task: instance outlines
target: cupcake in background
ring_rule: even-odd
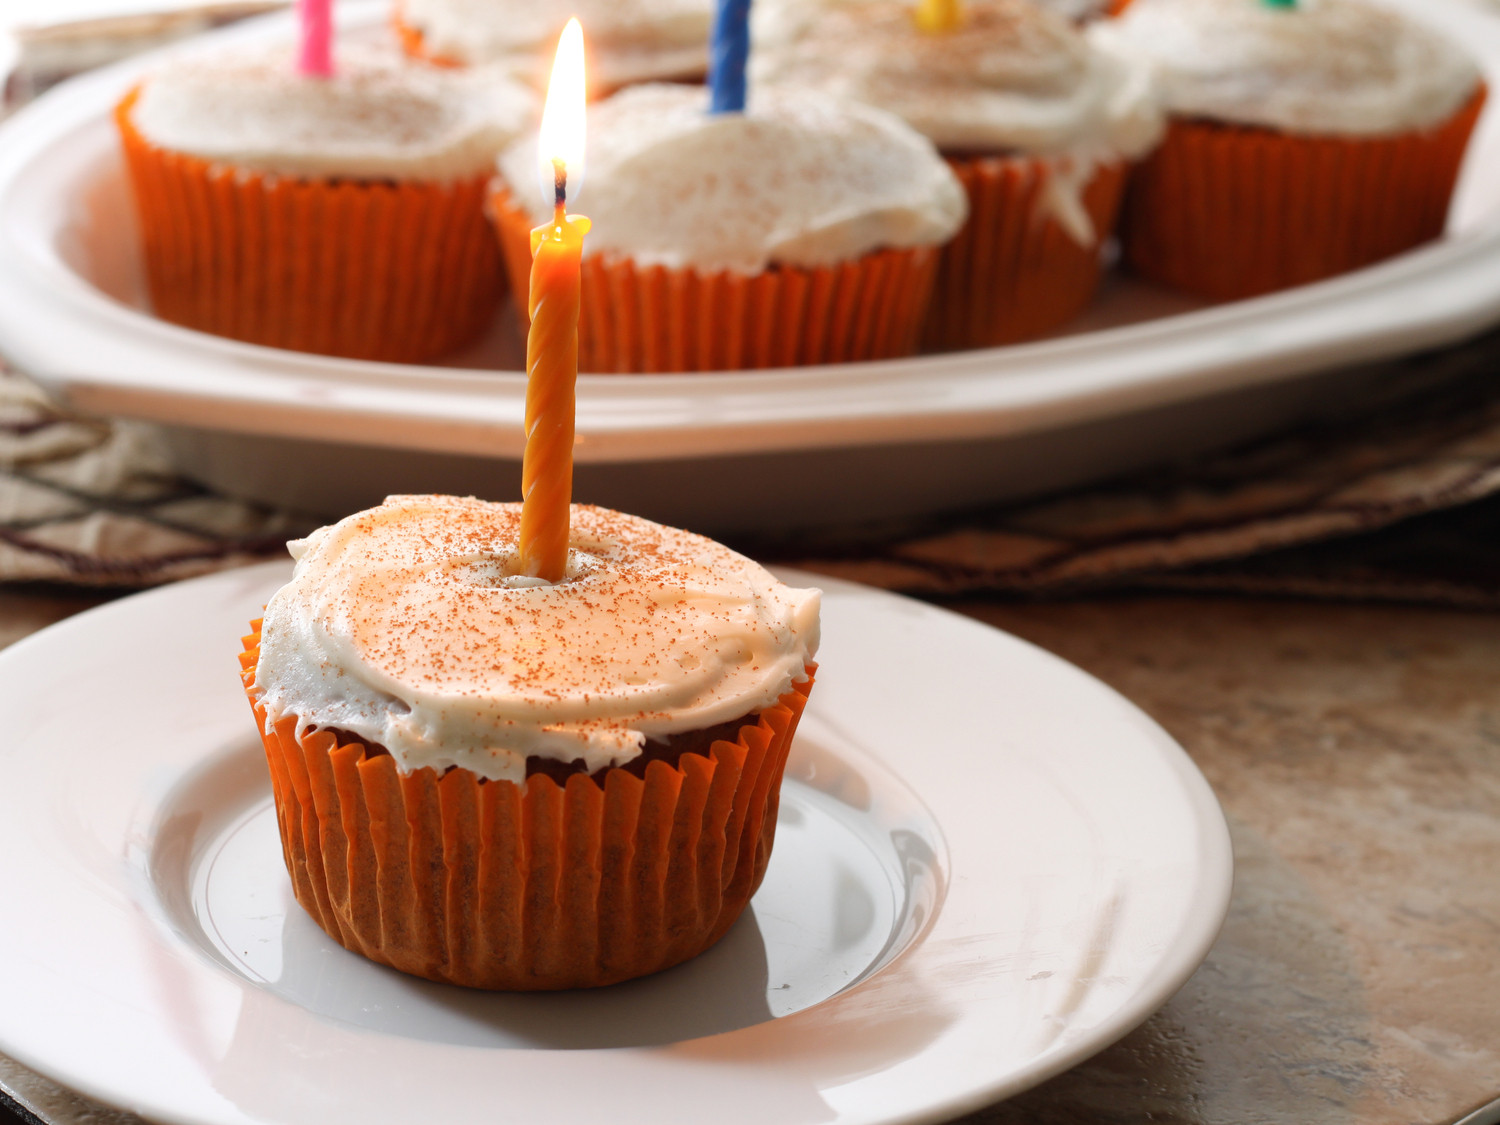
[[[592,221],[583,259],[580,370],[592,372],[681,372],[847,362],[909,355],[916,347],[941,247],[961,225],[966,211],[963,190],[929,142],[891,114],[802,89],[753,90],[747,112],[710,114],[704,88],[662,84],[632,87],[590,107],[584,210]],[[492,206],[515,294],[524,294],[531,261],[530,230],[551,216],[551,202],[538,192],[537,144],[529,138],[503,153]]]
[[[1255,0],[1134,0],[1120,19],[1100,28],[1101,36],[1155,65],[1171,125],[1164,145],[1143,165],[1131,188],[1122,230],[1125,259],[1138,274],[1213,300],[1244,298],[1323,279],[1381,260],[1441,236],[1466,145],[1485,99],[1478,66],[1461,47],[1402,14],[1363,0],[1308,0],[1287,4]]]
[[[1161,135],[1162,121],[1145,68],[1096,43],[1061,16],[1022,0],[971,0],[961,6],[957,27],[939,33],[919,30],[913,5],[902,0],[758,0],[753,17],[752,78],[765,86],[806,85],[895,113],[932,141],[952,166],[970,199],[970,219],[943,253],[923,344],[935,350],[998,345],[1040,336],[1064,324],[1087,305],[1101,276],[1104,243],[1113,230],[1129,164],[1149,151]]]
[[[115,116],[141,221],[150,292],[157,315],[180,325],[257,344],[362,359],[417,363],[437,357],[468,343],[487,328],[503,293],[504,275],[484,216],[483,201],[496,153],[536,118],[536,99],[529,89],[491,71],[457,72],[412,62],[394,50],[342,43],[329,78],[299,74],[291,47],[190,57],[171,63],[149,76],[118,105]]]
[[[540,91],[544,91],[558,37],[568,19],[576,16],[587,31],[591,90],[596,97],[621,87],[642,82],[702,79],[709,65],[707,44],[714,11],[714,0],[581,0],[565,3],[554,0],[397,0],[393,22],[404,46],[413,55],[452,66],[491,64],[502,66]]]

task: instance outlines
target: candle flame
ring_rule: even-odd
[[[541,120],[538,169],[539,185],[548,208],[576,198],[583,181],[585,138],[585,88],[584,51],[581,27],[577,19],[571,18],[561,34]]]

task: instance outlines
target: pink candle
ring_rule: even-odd
[[[331,0],[297,0],[297,10],[300,27],[300,47],[298,59],[298,70],[302,75],[318,77],[331,77],[333,73],[332,52],[332,25]]]

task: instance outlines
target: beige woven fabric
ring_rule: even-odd
[[[919,594],[940,595],[1004,592],[1038,595],[1123,587],[1298,593],[1311,596],[1409,599],[1479,606],[1500,605],[1500,502],[1475,503],[1500,492],[1500,333],[1449,350],[1388,365],[1373,382],[1382,392],[1351,406],[1349,414],[1210,457],[1033,503],[961,515],[895,535],[877,544],[831,545],[815,554],[764,547],[760,550],[839,577]]]
[[[0,581],[38,580],[101,586],[146,586],[241,564],[283,551],[286,537],[306,531],[309,521],[208,494],[177,477],[147,426],[80,419],[54,407],[31,382],[0,370]]]
[[[1500,382],[1493,374],[1499,336],[1406,362],[1386,381],[1383,399],[1363,403],[1361,412],[1215,456],[1038,502],[938,518],[873,539],[864,529],[830,528],[817,544],[737,543],[755,555],[887,588],[936,597],[980,593],[1044,595],[1113,588],[1175,588],[1414,600],[1500,607]],[[52,405],[33,384],[12,374],[0,374],[0,579],[127,587],[149,585],[284,554],[284,539],[305,532],[318,521],[217,496],[177,477],[148,427],[78,418]]]

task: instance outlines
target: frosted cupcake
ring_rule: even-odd
[[[289,48],[177,61],[151,75],[116,108],[116,119],[140,216],[150,290],[157,315],[184,326],[264,345],[364,359],[413,362],[435,358],[470,341],[488,326],[503,291],[503,273],[484,219],[483,200],[495,154],[535,118],[535,98],[529,89],[489,72],[454,72],[408,61],[395,52],[346,44],[330,79],[298,75]]]
[[[1246,297],[1316,280],[1367,265],[1441,236],[1464,151],[1485,97],[1477,66],[1461,47],[1402,15],[1362,0],[1309,0],[1287,8],[1257,0],[1137,0],[1101,35],[1154,63],[1172,123],[1166,142],[1139,172],[1128,202],[1122,238],[1128,263],[1146,277],[1217,300]]]
[[[290,545],[298,566],[246,643],[244,680],[268,754],[285,856],[297,899],[332,937],[372,959],[430,979],[492,989],[552,989],[602,985],[666,968],[700,952],[726,933],[760,883],[772,848],[782,770],[811,682],[818,639],[819,592],[787,588],[757,564],[703,537],[600,508],[574,506],[567,576],[556,585],[515,575],[520,506],[441,496],[398,496]]]
[[[568,19],[576,16],[587,31],[591,85],[596,95],[627,85],[648,81],[701,79],[707,68],[707,47],[714,10],[713,0],[584,0],[562,4],[559,0],[397,0],[395,26],[409,53],[453,65],[497,64],[505,67],[540,90],[544,91],[558,37]]]
[[[928,141],[892,115],[804,90],[753,90],[747,112],[709,115],[704,89],[652,84],[628,89],[590,108],[585,196],[581,206],[593,223],[584,247],[580,369],[593,372],[700,371],[856,361],[906,355],[915,349],[941,246],[961,225],[966,205],[959,183]],[[524,293],[531,259],[529,231],[552,213],[537,188],[536,144],[528,139],[503,153],[493,207],[515,293]]]
[[[1114,226],[1129,163],[1151,149],[1163,127],[1146,69],[1095,43],[1060,16],[1021,0],[971,0],[957,29],[942,33],[921,33],[906,0],[759,0],[751,18],[756,44],[751,59],[751,77],[760,84],[806,84],[895,113],[930,139],[949,161],[968,193],[971,217],[944,254],[923,343],[934,348],[989,346],[1034,337],[1060,326],[1086,305],[1100,280],[1102,247]]]

